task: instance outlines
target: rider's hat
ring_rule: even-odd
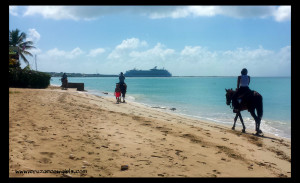
[[[247,75],[248,72],[246,68],[243,68],[241,72],[242,75]]]

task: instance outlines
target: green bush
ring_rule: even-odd
[[[27,69],[13,68],[9,68],[9,87],[13,87],[30,88],[46,88],[50,84],[50,80],[51,76],[48,74],[42,72],[36,71],[31,70],[26,68]]]

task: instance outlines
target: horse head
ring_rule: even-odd
[[[227,89],[225,88],[226,93],[225,97],[226,95],[226,104],[229,105],[230,105],[234,92],[232,89],[231,87],[231,89]]]

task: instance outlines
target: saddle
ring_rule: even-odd
[[[250,90],[248,91],[247,91],[238,95],[237,97],[237,101],[238,100],[244,101],[242,100],[244,99],[251,95],[252,94],[253,96],[254,91]],[[239,103],[241,103],[240,101]]]
[[[240,110],[240,111],[242,110],[246,110],[247,108],[246,103],[248,102],[246,102],[248,97],[251,97],[249,96],[254,95],[254,91],[253,90],[250,90],[246,91],[242,93],[237,95],[236,97],[236,101],[234,103],[234,108]]]

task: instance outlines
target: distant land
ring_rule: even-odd
[[[117,77],[120,75],[108,74],[92,74],[76,73],[67,73],[65,74],[69,77]],[[64,72],[56,73],[58,72],[44,72],[51,75],[51,77],[62,77],[62,76]]]
[[[76,73],[66,73],[68,77],[117,77],[120,75],[116,74],[92,74]],[[52,76],[50,77],[62,77],[62,76],[64,72],[43,72],[46,73],[50,75]],[[238,77],[236,76],[171,76],[174,77]],[[252,76],[255,77],[291,77],[289,76]]]

